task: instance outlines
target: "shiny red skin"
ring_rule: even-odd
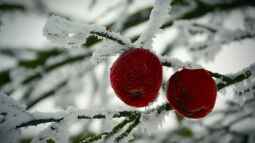
[[[149,103],[154,101],[158,95],[162,80],[162,66],[157,56],[153,54],[153,53],[146,49],[140,48],[132,48],[122,54],[118,58],[113,64],[111,68],[110,75],[111,85],[113,89],[119,98],[125,103],[130,106],[137,107],[146,107]]]
[[[185,69],[185,68],[180,71],[176,72],[173,76],[170,77],[168,85],[167,94],[167,98],[172,108],[176,110],[177,112],[185,117],[192,118],[200,118],[204,117],[211,112],[215,104],[217,92],[217,88],[215,82],[207,70],[203,69]]]

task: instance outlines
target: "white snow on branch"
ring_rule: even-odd
[[[134,47],[134,46],[129,39],[122,36],[118,33],[111,32],[106,30],[105,27],[93,24],[89,24],[84,22],[81,22],[64,17],[59,16],[55,15],[51,15],[48,19],[46,24],[44,28],[44,34],[48,39],[61,45],[72,47],[80,46],[85,43],[86,43],[86,39],[91,35],[94,35],[100,38],[107,39],[109,39],[121,45],[125,45],[127,47]]]
[[[139,125],[139,129],[143,132],[150,134],[158,132],[163,126],[165,122],[165,120],[167,116],[171,112],[165,111],[164,111],[160,113],[157,112],[157,110],[154,111],[149,113],[142,113],[141,116],[141,120],[140,118],[141,124]]]
[[[17,127],[16,126],[23,122],[31,119],[31,115],[29,113],[25,112],[25,108],[19,104],[14,100],[10,97],[4,94],[0,93],[0,138],[2,143],[2,141],[5,143],[17,143],[20,138],[20,130],[15,128]]]
[[[249,76],[250,74],[251,78],[255,78],[255,63],[251,64],[247,67],[238,72],[231,74],[226,75],[231,78],[234,78],[239,75],[242,74],[246,76]]]
[[[102,27],[92,24],[88,24],[72,20],[71,19],[55,15],[51,15],[48,19],[43,31],[44,34],[48,39],[61,45],[68,46],[79,46],[86,42],[86,40],[88,37],[91,31],[95,30],[96,29],[104,30],[104,27]]]
[[[181,68],[185,68],[196,69],[202,68],[201,66],[191,62],[184,62],[176,58],[163,57],[161,55],[160,59],[161,63],[166,66],[172,67],[175,70],[177,70]]]
[[[91,31],[91,35],[92,34],[98,37],[98,38],[107,39],[111,40],[119,44],[120,45],[127,46],[125,47],[129,48],[135,47],[135,45],[131,43],[130,39],[126,38],[118,33],[113,32],[109,31],[105,30],[107,29],[99,28],[101,29],[93,29],[95,30]]]
[[[68,143],[69,138],[68,134],[66,127],[67,126],[65,126],[60,123],[55,123],[51,125],[44,130],[37,136],[34,139],[33,137],[32,143],[45,143],[49,141],[50,140],[52,140],[57,143]]]
[[[206,60],[207,61],[213,61],[222,48],[222,45],[231,44],[229,43],[235,42],[239,42],[246,39],[251,39],[255,37],[255,32],[251,28],[249,29],[244,30],[238,29],[234,30],[228,29],[220,25],[211,23],[203,23],[192,20],[181,20],[174,22],[174,24],[182,35],[182,36],[183,37],[178,39],[183,39],[180,44],[181,45],[189,48],[189,49],[194,60],[197,60],[202,58]]]
[[[255,63],[254,63],[252,64],[248,67],[248,68],[252,75],[253,76],[255,77]]]
[[[231,130],[241,133],[245,133],[248,134],[246,133],[251,133],[255,131],[255,124],[254,122],[255,118],[253,117],[249,117],[251,118],[246,118],[235,124],[231,126]]]
[[[144,32],[142,34],[138,40],[136,44],[140,47],[142,47],[150,49],[152,46],[152,42],[154,35],[160,31],[160,28],[164,23],[167,19],[169,15],[170,3],[172,1],[168,0],[155,0],[154,7],[152,11],[151,12],[149,19],[148,26]]]
[[[96,64],[100,63],[106,59],[107,57],[115,55],[115,54],[123,52],[126,48],[127,47],[118,44],[112,41],[108,40],[107,40],[98,47],[96,47],[94,53],[93,51],[93,55],[91,59],[93,63],[98,63]]]
[[[64,119],[59,122],[54,123],[49,126],[41,132],[40,131],[39,135],[34,138],[33,137],[32,143],[44,143],[50,140],[52,140],[57,143],[69,143],[69,139],[70,135],[69,131],[69,127],[71,123],[77,122],[78,118],[78,117],[80,110],[77,110],[77,111],[72,108],[70,108],[65,112],[60,112],[58,115],[58,116],[62,114]]]

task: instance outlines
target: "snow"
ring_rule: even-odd
[[[202,68],[201,66],[191,62],[183,62],[180,60],[176,58],[162,57],[161,55],[160,59],[161,63],[168,63],[170,64],[170,68],[171,67],[175,70],[177,70],[181,68],[187,68],[194,69],[198,69]]]
[[[171,121],[171,123],[174,123],[176,121],[170,116],[176,116],[172,113],[174,112],[164,111],[162,111],[158,112],[158,108],[165,104],[165,102],[159,103],[161,101],[156,101],[147,107],[146,107],[144,111],[141,112],[140,123],[138,126],[138,128],[137,132],[140,133],[144,133],[147,135],[152,135],[158,132],[162,132],[169,129],[170,128],[175,128],[175,125],[168,125],[169,121]],[[156,99],[159,100],[161,99]]]
[[[107,57],[112,56],[119,53],[123,52],[126,48],[127,47],[118,44],[118,43],[108,40],[106,40],[106,41],[102,43],[103,44],[95,48],[95,51],[93,53],[93,57],[92,55],[91,62],[97,64],[98,64],[104,61]]]
[[[59,44],[59,45],[63,45],[69,47],[75,47],[80,46],[84,43],[86,43],[86,39],[87,39],[91,31],[92,31],[95,29],[101,29],[103,28],[92,24],[88,24],[84,22],[84,23],[74,20],[68,18],[55,15],[51,15],[48,19],[44,28],[43,32],[46,37],[50,40]]]
[[[142,33],[140,37],[136,43],[139,46],[137,47],[142,47],[150,49],[152,46],[153,38],[156,36],[154,35],[160,31],[160,28],[169,17],[168,12],[169,14],[170,4],[171,1],[167,0],[155,0],[154,7],[152,11],[151,12],[149,19],[148,26],[144,32]]]
[[[255,121],[254,123],[255,118],[247,118],[245,119],[244,119],[241,121],[231,126],[231,130],[241,133],[254,133],[255,131]]]
[[[55,123],[51,125],[44,130],[40,133],[39,134],[39,135],[33,138],[32,143],[44,143],[48,141],[48,140],[52,140],[56,142],[57,143],[69,143],[69,137],[66,126],[65,126],[60,123]]]
[[[254,63],[249,66],[249,70],[254,78],[255,76],[255,63]]]
[[[31,115],[29,113],[25,112],[24,106],[21,105],[10,97],[2,93],[0,93],[0,135],[1,141],[3,141],[6,143],[17,143],[20,138],[20,130],[15,128],[17,127],[16,126],[26,121],[31,119]]]
[[[62,73],[56,71],[57,76],[66,79],[72,79],[67,83],[67,88],[57,93],[59,102],[62,108],[66,108],[73,104],[75,96],[69,96],[68,92],[75,93],[86,84],[81,83],[78,78],[85,73],[93,69],[98,64],[107,60],[108,61],[107,57],[122,53],[130,48],[144,47],[150,49],[156,34],[160,32],[160,28],[166,19],[172,19],[176,13],[170,13],[172,17],[168,16],[170,1],[166,0],[155,0],[155,4],[150,16],[147,28],[135,45],[131,41],[123,36],[119,33],[111,32],[100,26],[55,15],[50,16],[44,28],[44,35],[51,41],[67,47],[79,47],[86,42],[86,39],[92,34],[102,38],[104,41],[92,48],[93,54],[91,59],[64,67],[75,70],[66,70]],[[48,139],[52,139],[58,142],[68,143],[70,134],[68,129],[71,124],[78,121],[77,116],[80,115],[93,116],[97,114],[103,114],[107,117],[101,128],[103,131],[111,129],[113,121],[112,117],[117,111],[110,110],[110,112],[103,110],[98,110],[94,109],[95,105],[91,105],[89,110],[70,108],[66,111],[62,111],[54,113],[43,113],[39,112],[27,113],[23,107],[10,97],[0,94],[0,137],[4,142],[11,143],[17,142],[20,135],[20,130],[14,127],[32,119],[44,119],[51,118],[58,119],[64,117],[60,122],[50,124],[46,129],[33,139],[33,143],[39,142],[47,142]],[[199,58],[204,57],[212,61],[220,50],[222,45],[239,39],[248,34],[254,34],[254,27],[251,21],[246,30],[230,30],[215,26],[218,32],[215,37],[207,33],[211,31],[192,26],[192,21],[181,21],[174,23],[180,28],[180,32],[176,39],[174,39],[171,47],[175,48],[181,45],[198,50],[192,54]],[[234,85],[234,100],[241,105],[239,109],[242,116],[250,113],[254,114],[255,101],[254,92],[254,85],[255,65],[253,64],[246,69],[250,71],[253,79]],[[159,114],[155,111],[150,113],[142,113],[139,127],[149,133],[157,133],[159,128],[165,124],[165,119],[169,112],[164,112]],[[199,65],[191,62],[184,62],[181,59],[168,57],[160,57],[161,63],[168,63],[175,70],[185,67],[190,68],[203,68]],[[245,118],[234,125],[231,129],[246,133],[254,132],[254,123],[252,123],[253,118]],[[107,61],[104,68],[105,72],[97,78],[99,86],[99,95],[103,95],[107,94],[108,85],[106,85],[109,65]],[[59,56],[49,59],[46,64],[48,66],[59,62],[70,56],[76,56],[82,52],[81,48],[78,50],[67,49],[70,55]],[[13,82],[21,81],[29,72],[22,69],[12,70],[11,74]],[[220,132],[208,137],[204,141],[214,141],[221,137],[225,137],[224,141],[230,142],[236,137]],[[239,115],[233,114],[233,116],[226,115],[225,120],[226,124],[234,120]],[[180,12],[186,11],[193,7],[194,2],[187,2],[192,3],[189,7],[183,6],[179,7]],[[48,89],[54,81],[46,87],[38,86],[40,91]],[[92,94],[93,97],[98,94],[97,89],[85,94]],[[19,54],[26,56],[23,58],[34,59],[33,55]],[[156,139],[167,134],[164,132],[154,136]],[[103,102],[109,100],[107,96],[99,97]],[[201,51],[196,49],[205,45],[207,49]],[[179,139],[176,135],[172,134],[170,138]],[[121,23],[126,17],[126,15],[120,18]],[[174,123],[168,120],[167,123],[171,124]],[[184,140],[180,142],[189,142],[189,140]],[[156,142],[158,141],[150,140],[147,142]],[[197,37],[193,36],[194,33],[198,34]],[[123,140],[123,142],[127,142],[128,138]],[[239,93],[242,93],[239,99]],[[249,138],[250,142],[254,140]],[[47,78],[43,77],[42,81]],[[132,132],[129,136],[131,138]],[[199,35],[198,33],[204,33]],[[49,83],[47,80],[45,83]]]

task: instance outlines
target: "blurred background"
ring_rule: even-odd
[[[7,93],[27,107],[28,111],[35,112],[53,112],[65,110],[70,106],[81,109],[103,109],[114,110],[118,109],[129,110],[136,110],[126,105],[116,97],[109,83],[109,68],[118,55],[107,58],[104,62],[93,67],[87,67],[91,55],[87,54],[89,50],[104,46],[103,40],[95,36],[90,36],[81,48],[67,48],[47,40],[43,33],[43,28],[49,15],[55,14],[76,19],[85,23],[94,23],[106,27],[113,32],[117,32],[133,41],[137,39],[146,27],[154,1],[150,0],[39,0],[0,0],[0,90]],[[173,0],[171,11],[166,23],[162,27],[162,31],[156,35],[153,41],[153,50],[159,55],[173,57],[185,62],[194,62],[212,71],[224,74],[237,72],[255,62],[255,3],[250,0]],[[132,142],[161,142],[158,134],[165,135],[169,132],[184,126],[186,130],[183,130],[173,138],[178,142],[191,136],[193,132],[197,132],[196,127],[189,123],[194,120],[182,121],[171,111],[155,134],[150,135],[146,134]],[[107,121],[90,120],[72,124],[70,131],[73,137],[71,142],[78,142],[80,138],[89,134],[101,132],[111,127],[117,121]],[[215,111],[222,110],[227,108],[226,102],[235,98],[235,92],[226,90],[220,92],[217,101]],[[36,127],[25,128],[22,132],[23,142],[27,142],[48,125],[41,125]],[[164,67],[164,83],[174,73],[173,69]],[[155,104],[162,104],[165,100],[165,91],[161,88],[160,95]],[[216,118],[207,117],[204,122],[213,122]],[[223,142],[240,141],[233,137]]]

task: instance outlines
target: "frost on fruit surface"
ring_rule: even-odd
[[[64,17],[55,15],[51,15],[48,19],[44,28],[43,32],[44,34],[48,39],[61,45],[72,47],[73,46],[80,46],[85,43],[86,43],[86,39],[87,39],[91,31],[95,30],[96,29],[100,29],[100,30],[104,29],[104,28],[91,24],[89,24],[77,21]]]
[[[168,18],[170,16],[168,15],[170,8],[170,2],[172,1],[166,0],[155,0],[154,7],[152,11],[151,12],[149,19],[148,26],[145,30],[141,35],[137,42],[138,46],[140,47],[151,48],[153,39],[156,36],[154,35],[160,31],[160,28]]]
[[[10,97],[5,94],[1,93],[0,94],[0,139],[5,143],[17,143],[20,138],[21,130],[15,127],[27,120],[31,119],[31,116],[25,111],[24,107]]]

